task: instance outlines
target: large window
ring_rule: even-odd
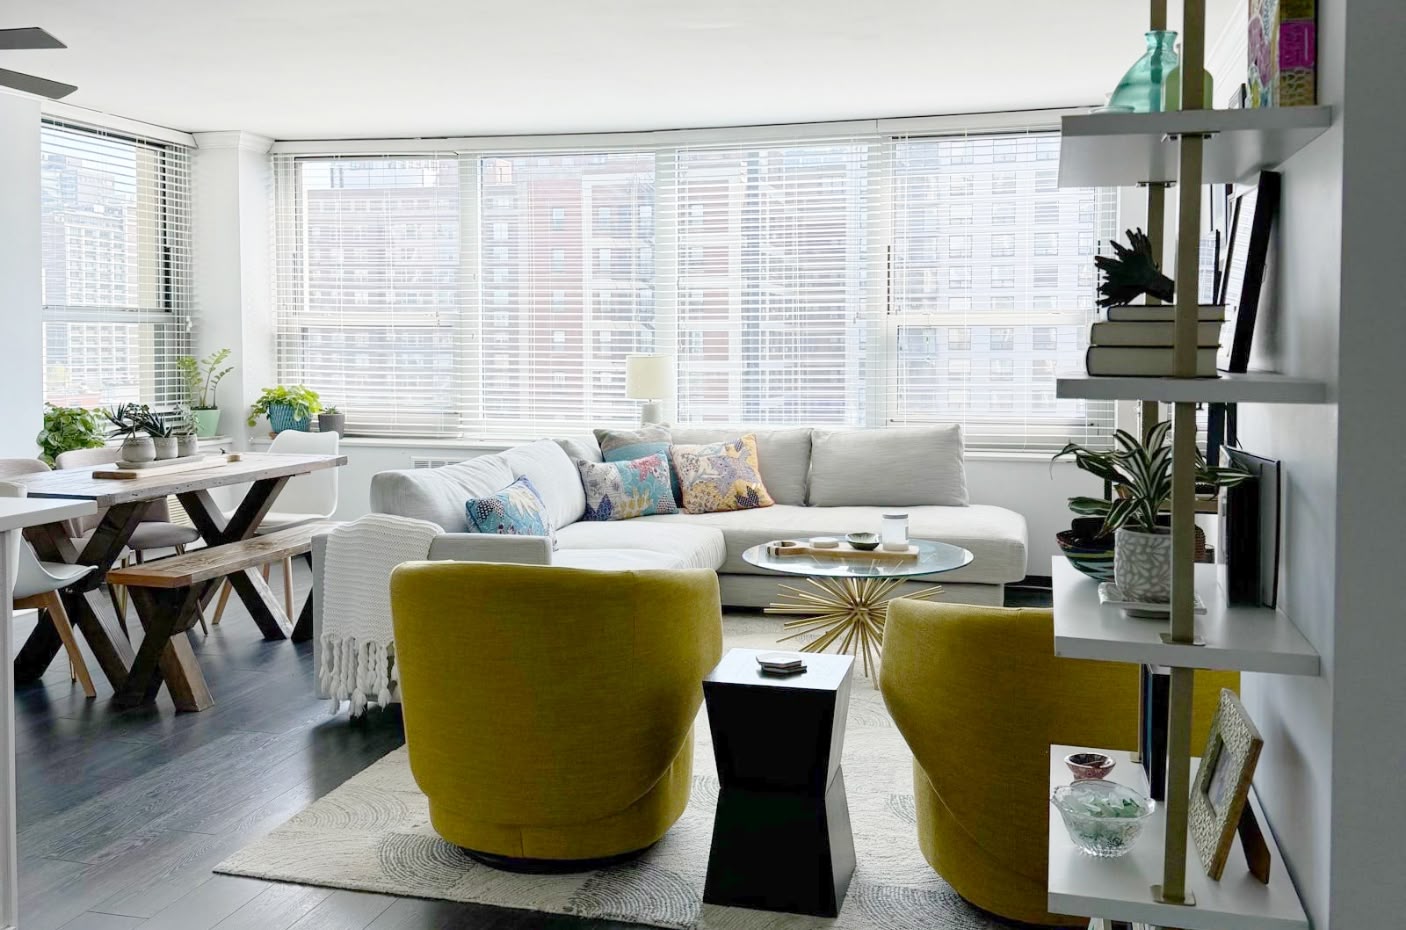
[[[1055,373],[1080,369],[1095,302],[1087,243],[1108,238],[1115,222],[1113,192],[1056,188],[1057,134],[1021,133],[915,138],[868,136],[586,151],[442,152],[415,156],[276,156],[279,370],[283,382],[305,382],[347,411],[351,432],[372,435],[519,436],[637,420],[638,405],[624,397],[624,358],[635,351],[678,355],[677,421],[737,425],[819,424],[868,426],[961,422],[972,448],[1044,451],[1074,437],[1094,443],[1111,428],[1112,406],[1054,399]]]
[[[183,385],[174,366],[176,357],[189,351],[191,321],[191,280],[189,151],[181,147],[48,122],[41,133],[42,298],[45,400],[60,405],[95,406],[137,401],[168,409],[182,400]]]

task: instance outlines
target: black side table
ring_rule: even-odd
[[[806,672],[788,676],[764,674],[755,659],[763,650],[731,649],[702,682],[721,785],[704,894],[707,903],[830,917],[837,917],[856,864],[850,821],[840,762],[854,659],[848,655],[805,654]]]

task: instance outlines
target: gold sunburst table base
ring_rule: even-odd
[[[803,652],[820,653],[835,644],[840,655],[852,652],[861,660],[864,674],[872,679],[876,688],[879,661],[889,602],[895,597],[894,592],[907,578],[858,578],[808,577],[809,588],[786,584],[780,585],[782,599],[766,609],[765,613],[798,616],[783,623],[786,629],[796,631],[778,640],[782,642],[807,634],[820,633],[817,638],[801,646]],[[901,597],[924,600],[943,592],[942,586],[936,585],[911,593],[903,593]]]

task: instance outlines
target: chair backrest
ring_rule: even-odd
[[[10,589],[4,594],[16,600],[59,589],[61,583],[45,570],[40,560],[29,542],[21,538],[18,545],[8,553],[7,577]],[[0,459],[0,474],[7,475],[25,474],[50,470],[42,461],[19,459]],[[23,498],[28,497],[28,490],[23,486],[0,480],[0,497]],[[22,470],[25,463],[32,463],[41,467]]]
[[[328,468],[290,479],[275,502],[274,509],[283,512],[314,513],[328,518],[334,514],[338,503],[338,468]],[[295,430],[284,430],[275,436],[269,448],[269,453],[292,454],[323,454],[334,455],[338,452],[340,436],[335,432],[306,432]]]
[[[104,446],[96,448],[71,450],[60,453],[55,459],[57,469],[92,469],[102,465],[111,465],[117,461],[119,454],[117,448]],[[171,517],[167,499],[153,500],[142,514],[141,522],[170,522]],[[79,533],[95,528],[101,520],[102,511],[95,515],[71,521],[76,527]]]
[[[655,785],[680,751],[702,700],[701,679],[721,656],[721,617],[716,574],[705,570],[604,571],[475,562],[409,562],[392,572],[391,597],[397,664],[412,770],[424,793],[470,820],[524,825],[590,821],[625,809]]]

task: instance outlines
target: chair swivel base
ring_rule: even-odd
[[[501,871],[523,874],[566,874],[593,871],[618,865],[634,860],[650,849],[654,844],[643,848],[609,856],[581,859],[544,859],[506,856],[459,847],[463,852],[476,862]]]

